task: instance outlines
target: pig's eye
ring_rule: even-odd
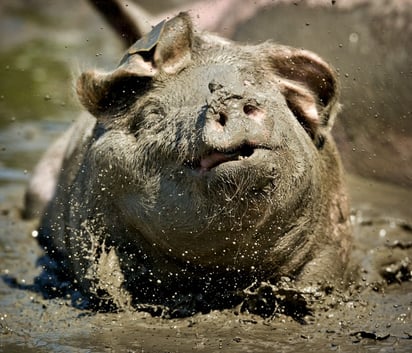
[[[139,129],[144,128],[145,125],[150,125],[155,122],[162,120],[165,116],[165,110],[161,107],[146,107],[138,112],[135,116],[130,125],[130,131],[136,135],[138,134]]]
[[[161,107],[154,107],[150,109],[146,111],[145,110],[144,119],[146,120],[159,119],[163,119],[165,116],[165,112],[163,108]]]

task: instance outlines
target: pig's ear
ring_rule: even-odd
[[[193,35],[192,23],[188,14],[183,12],[178,15],[167,22],[163,21],[153,28],[153,30],[130,47],[122,59],[119,66],[136,66],[142,65],[139,69],[144,71],[149,76],[161,71],[171,74],[177,73],[189,64],[191,58]]]
[[[312,138],[317,146],[321,147],[323,143],[323,133],[331,129],[336,115],[340,109],[340,104],[338,103],[339,91],[339,87],[335,72],[327,63],[314,53],[305,50],[286,47],[278,47],[269,53],[271,65],[274,69],[279,79],[278,83],[281,90],[286,99],[288,106],[308,133]]]
[[[149,86],[152,78],[161,72],[168,74],[176,74],[190,63],[193,32],[190,17],[185,13],[181,13],[167,22],[163,21],[154,27],[152,31],[137,41],[126,53],[115,70],[108,73],[102,73],[95,71],[89,71],[82,74],[77,81],[77,93],[82,104],[95,116],[110,114],[111,110],[117,111],[126,106],[129,101],[135,101],[137,97],[145,92]]]

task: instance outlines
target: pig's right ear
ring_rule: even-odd
[[[127,106],[129,102],[134,101],[147,90],[153,78],[159,73],[176,74],[190,63],[191,57],[193,36],[192,23],[189,16],[185,13],[181,13],[167,22],[163,21],[154,27],[152,31],[137,41],[126,53],[115,70],[109,73],[102,73],[95,71],[89,71],[82,74],[77,81],[77,93],[82,104],[96,117],[111,115],[113,111],[118,111]]]

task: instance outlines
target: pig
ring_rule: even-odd
[[[242,290],[258,280],[275,283],[287,277],[302,291],[322,291],[340,287],[344,281],[351,241],[348,205],[340,159],[331,134],[331,127],[340,108],[337,75],[327,63],[314,53],[270,42],[253,45],[239,44],[207,32],[195,31],[188,13],[181,13],[172,19],[160,23],[128,49],[117,67],[111,72],[93,70],[82,73],[77,82],[77,94],[86,111],[62,138],[64,150],[53,196],[44,209],[39,228],[39,240],[48,255],[83,293],[97,303],[110,303],[116,307],[137,306],[143,303],[172,305],[187,296],[209,303],[209,308],[223,305],[227,293]]]

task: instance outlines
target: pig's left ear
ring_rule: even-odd
[[[340,104],[338,103],[339,91],[339,87],[335,72],[327,63],[314,53],[304,50],[284,46],[280,46],[270,50],[269,57],[270,64],[275,71],[278,78],[278,84],[284,96],[289,107],[301,124],[312,138],[319,148],[323,145],[324,136],[323,134],[331,129],[336,115],[340,109]]]
[[[135,101],[138,96],[146,92],[152,80],[158,73],[175,74],[188,65],[191,60],[193,31],[190,17],[185,13],[181,13],[167,22],[161,22],[147,34],[130,47],[120,62],[119,66],[114,71],[107,73],[101,73],[93,70],[83,73],[77,81],[77,93],[83,106],[98,118],[102,117],[106,119],[127,106],[130,101]]]

